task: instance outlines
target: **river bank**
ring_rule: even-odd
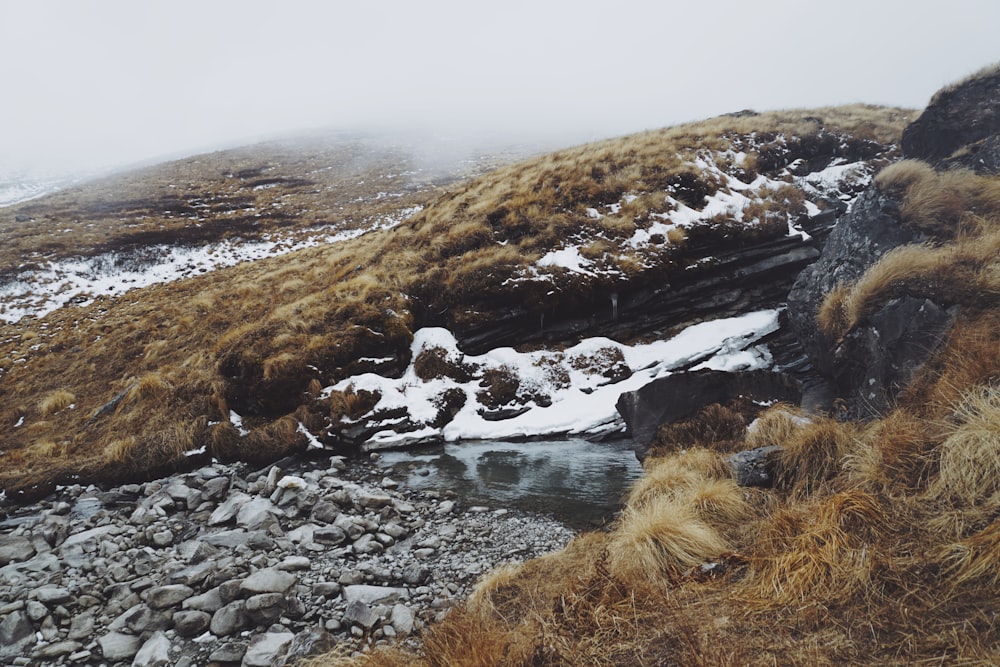
[[[470,505],[451,492],[412,488],[387,467],[369,459],[355,461],[336,456],[309,460],[289,459],[255,470],[244,464],[212,464],[184,474],[103,491],[95,487],[67,486],[39,503],[16,508],[0,524],[0,660],[10,665],[129,664],[144,665],[277,664],[340,644],[353,648],[411,635],[466,595],[479,577],[501,563],[530,559],[563,546],[575,532],[555,519],[510,509]]]

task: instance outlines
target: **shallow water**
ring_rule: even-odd
[[[551,515],[574,527],[583,528],[601,524],[612,516],[620,507],[622,498],[632,482],[640,476],[641,468],[628,442],[594,443],[581,439],[528,442],[482,441],[451,443],[426,449],[382,453],[382,464],[392,468],[396,477],[414,488],[454,491],[467,505],[483,505],[493,508],[508,507]]]

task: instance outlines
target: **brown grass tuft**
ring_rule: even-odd
[[[38,404],[38,411],[41,416],[45,417],[53,415],[65,409],[75,402],[75,395],[71,392],[61,389],[52,391],[45,395]]]

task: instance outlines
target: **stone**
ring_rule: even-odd
[[[407,585],[414,586],[418,586],[424,583],[430,578],[431,572],[429,568],[423,565],[415,564],[406,568],[403,572],[403,580]]]
[[[66,588],[55,586],[44,586],[34,590],[32,596],[40,602],[49,605],[60,604],[72,600],[72,594]]]
[[[138,652],[143,642],[140,637],[117,632],[111,632],[97,639],[104,658],[112,662],[128,660],[133,658]]]
[[[414,616],[412,611],[407,605],[401,604],[397,604],[393,606],[389,621],[392,627],[395,629],[396,633],[404,636],[412,634],[414,626]]]
[[[451,500],[447,500],[440,503],[438,507],[434,512],[439,515],[449,514],[454,510],[455,506],[455,502]]]
[[[164,633],[158,631],[153,634],[141,647],[135,656],[131,666],[135,667],[165,667],[171,664],[170,655],[171,642]]]
[[[19,562],[28,560],[36,554],[36,549],[29,540],[19,537],[11,537],[4,535],[0,537],[0,567],[5,566],[12,562]]]
[[[950,329],[956,313],[924,298],[908,297],[890,299],[843,337],[836,339],[818,327],[815,316],[827,293],[840,284],[853,284],[888,251],[901,246],[925,241],[926,237],[901,223],[897,196],[870,186],[854,203],[849,214],[841,218],[825,243],[819,261],[801,272],[788,296],[788,322],[815,369],[829,386],[816,393],[825,398],[809,406],[818,412],[836,412],[839,418],[867,419],[882,412],[939,346]],[[832,403],[835,398],[843,399],[844,405]]]
[[[78,614],[73,616],[67,638],[73,640],[80,640],[87,639],[94,634],[95,623],[94,614],[91,612],[83,614]]]
[[[773,445],[735,453],[726,459],[732,470],[734,478],[739,486],[752,487],[770,487],[774,480],[776,470],[777,458],[782,450],[780,446]]]
[[[30,600],[26,603],[25,608],[29,617],[33,621],[39,621],[49,614],[49,612],[47,607],[43,604],[34,600]]]
[[[1000,68],[993,69],[973,76],[962,82],[938,91],[918,118],[903,130],[901,144],[905,157],[933,161],[948,157],[961,147],[1000,133]]]
[[[283,593],[289,590],[296,582],[297,578],[293,574],[272,568],[265,568],[255,572],[245,579],[240,586],[241,590],[250,594],[279,592]]]
[[[156,546],[162,548],[173,544],[174,534],[169,530],[156,531],[152,536],[152,543]]]
[[[246,611],[252,622],[258,626],[266,626],[278,619],[285,609],[285,597],[280,593],[264,593],[249,597],[246,601]]]
[[[182,604],[182,608],[213,613],[222,607],[225,603],[220,594],[219,588],[213,588],[206,592],[186,599]]]
[[[360,600],[356,599],[348,603],[343,615],[343,620],[350,623],[366,628],[371,628],[378,620],[378,616],[369,605]]]
[[[359,554],[369,554],[382,553],[384,550],[384,546],[376,540],[374,535],[370,534],[365,534],[356,540],[352,546],[354,553]]]
[[[228,478],[222,477],[216,477],[205,482],[201,490],[203,495],[208,499],[217,500],[224,497],[230,486],[230,482]]]
[[[221,531],[204,535],[201,539],[206,543],[214,547],[229,548],[234,548],[246,544],[248,540],[249,533],[241,528],[229,530]]]
[[[338,582],[320,582],[312,586],[312,595],[318,597],[327,597],[332,598],[337,597],[340,595],[342,588]]]
[[[390,496],[376,492],[368,491],[360,491],[357,497],[358,504],[362,507],[370,509],[380,509],[388,506],[392,504],[393,500]]]
[[[241,662],[246,652],[246,646],[242,644],[227,642],[217,648],[209,654],[209,661],[213,663],[234,663]]]
[[[172,620],[175,630],[180,637],[193,637],[201,634],[209,628],[212,616],[208,613],[204,611],[194,610],[178,611],[173,615]]]
[[[279,633],[267,633],[254,637],[250,642],[242,661],[242,667],[269,667],[274,659],[280,655],[290,644],[294,638],[294,634],[289,632],[281,632]]]
[[[311,566],[311,562],[309,558],[301,556],[290,555],[286,557],[274,567],[279,570],[286,571],[302,571],[309,570]]]
[[[108,630],[117,631],[127,630],[134,634],[140,634],[151,631],[168,629],[170,620],[168,615],[152,609],[147,604],[137,604],[121,614],[108,626]]]
[[[333,522],[340,512],[339,506],[331,502],[323,501],[316,504],[313,508],[311,515],[314,520],[319,522],[328,524]]]
[[[46,645],[39,648],[33,653],[33,657],[48,660],[71,654],[80,649],[81,645],[78,641],[65,640]]]
[[[207,522],[209,526],[221,525],[235,519],[240,509],[251,500],[250,496],[244,493],[238,491],[233,493],[214,510],[210,516]]]
[[[312,539],[317,543],[329,546],[336,546],[346,541],[348,536],[346,532],[338,526],[333,525],[331,526],[319,527],[314,530]]]
[[[14,611],[6,616],[0,623],[0,658],[14,658],[25,654],[30,646],[34,645],[36,640],[32,623],[25,611]]]
[[[408,598],[409,595],[405,588],[386,587],[360,584],[345,586],[342,593],[344,600],[348,602],[355,601],[360,601],[368,604],[372,604],[396,602]]]
[[[277,517],[283,514],[282,510],[273,505],[269,499],[257,497],[242,505],[239,510],[236,517],[237,525],[253,530],[264,528],[277,523]]]
[[[297,633],[287,648],[286,652],[276,664],[281,665],[293,665],[305,658],[330,652],[334,648],[335,640],[331,634],[321,627],[312,627]]]
[[[144,597],[147,604],[154,609],[163,609],[174,606],[182,602],[186,599],[194,595],[194,591],[191,587],[181,584],[172,584],[158,587],[147,590]]]
[[[689,417],[707,405],[727,402],[742,396],[757,401],[777,400],[797,404],[802,394],[801,383],[788,375],[766,371],[743,371],[731,372],[708,370],[675,373],[648,383],[637,390],[621,393],[616,406],[629,428],[637,458],[642,461],[649,452],[661,424]]]
[[[169,575],[169,581],[173,584],[179,584],[187,586],[197,586],[201,584],[219,569],[220,565],[218,561],[212,560],[207,560],[195,564],[174,572]]]
[[[213,614],[210,624],[210,631],[215,635],[221,637],[232,635],[237,633],[249,626],[249,619],[246,613],[246,603],[242,600],[237,600],[222,607]]]

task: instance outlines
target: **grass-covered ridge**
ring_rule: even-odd
[[[908,115],[904,110],[855,106],[820,110],[734,115],[575,148],[495,170],[440,194],[426,188],[398,203],[425,209],[394,228],[123,294],[0,327],[3,347],[0,487],[8,492],[45,487],[72,474],[90,480],[152,474],[185,463],[185,452],[200,450],[220,458],[268,459],[305,445],[305,430],[320,436],[339,408],[319,396],[319,389],[366,367],[361,357],[392,357],[405,366],[413,332],[421,326],[443,325],[459,331],[514,308],[537,313],[618,285],[662,281],[673,271],[702,266],[713,247],[793,234],[798,221],[858,189],[880,162],[888,160]],[[315,189],[303,184],[282,192],[281,208],[299,216],[295,188]],[[237,408],[251,432],[243,437],[230,418]],[[54,217],[54,228],[63,223],[56,212],[36,208],[29,215]],[[46,199],[23,205],[42,208]],[[274,180],[279,173],[253,175]],[[258,196],[279,188],[261,187]]]

